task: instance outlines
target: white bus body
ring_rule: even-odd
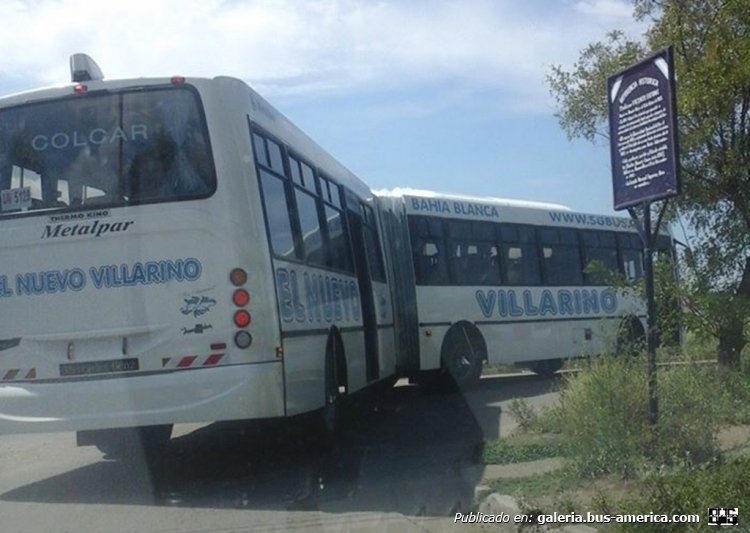
[[[396,363],[390,290],[382,266],[378,214],[371,191],[240,80],[223,77],[212,79],[145,79],[106,81],[94,77],[82,83],[13,95],[0,100],[0,433],[118,428],[239,419],[279,418],[321,409],[338,394],[349,394],[394,376]],[[271,250],[266,216],[271,224],[288,219],[291,250]],[[292,156],[305,176],[307,191],[292,179]],[[267,186],[269,198],[263,200],[261,183]],[[316,221],[310,218],[310,207],[321,216]]]
[[[326,421],[340,397],[421,372],[446,369],[467,384],[478,377],[482,362],[527,364],[539,371],[554,370],[561,359],[609,350],[623,324],[643,330],[644,306],[636,297],[595,282],[582,268],[589,259],[596,258],[634,278],[642,272],[638,236],[628,219],[575,213],[559,205],[446,195],[409,190],[377,195],[241,81],[227,77],[104,81],[97,69],[78,57],[73,63],[74,84],[0,98],[0,433],[76,430],[89,435],[82,443],[98,443],[95,433],[120,428],[166,427],[176,423],[280,418],[320,411]]]
[[[410,366],[421,371],[445,368],[456,352],[461,352],[464,369],[476,379],[479,369],[474,358],[496,364],[521,364],[544,373],[556,370],[563,359],[612,351],[622,330],[640,335],[645,329],[645,304],[631,292],[606,286],[584,269],[589,260],[599,259],[612,269],[632,278],[639,277],[642,269],[640,241],[631,219],[574,212],[560,205],[487,198],[477,198],[411,190],[380,192],[392,213],[408,226],[407,244],[412,268],[406,275],[413,278],[415,306],[401,314],[417,317],[408,326],[418,332],[417,339],[409,338],[407,342],[417,343],[419,357]],[[668,248],[668,236],[665,232],[659,241]]]

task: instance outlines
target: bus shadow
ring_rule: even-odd
[[[353,409],[353,416],[333,449],[318,452],[302,430],[244,424],[212,424],[171,441],[169,457],[159,466],[163,473],[152,477],[142,457],[126,462],[104,460],[1,494],[1,500],[27,502],[156,505],[203,508],[229,508],[255,510],[319,510],[331,513],[358,511],[392,512],[415,516],[443,516],[471,508],[483,470],[479,462],[482,440],[501,435],[507,415],[499,404],[512,398],[538,396],[555,390],[555,380],[527,375],[484,379],[477,389],[468,393],[438,393],[424,387],[398,386],[377,401],[364,401]]]

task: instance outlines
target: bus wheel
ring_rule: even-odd
[[[532,371],[541,376],[548,377],[553,376],[556,372],[562,368],[563,364],[563,360],[559,359],[552,359],[550,360],[538,361],[533,363],[530,367]]]
[[[342,399],[339,386],[345,384],[345,378],[341,375],[346,369],[343,349],[343,345],[338,334],[334,332],[330,336],[327,344],[325,364],[325,381],[324,385],[325,399],[324,407],[318,413],[315,433],[315,437],[321,449],[330,450],[336,442],[342,419]]]
[[[630,317],[621,322],[617,338],[616,351],[617,355],[625,354],[626,355],[637,355],[643,352],[646,347],[646,340],[645,331],[640,321],[635,317]]]
[[[486,357],[486,344],[481,334],[474,325],[468,322],[459,322],[450,328],[443,342],[441,357],[444,369],[451,384],[461,390],[469,389],[477,384],[481,374],[483,362]]]

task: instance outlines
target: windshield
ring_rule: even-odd
[[[209,195],[215,187],[215,178],[205,123],[197,96],[190,88],[171,88],[88,95],[15,107],[0,111],[0,218],[32,212],[72,210],[88,206],[113,206],[190,199]]]

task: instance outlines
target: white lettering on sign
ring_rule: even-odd
[[[83,147],[87,145],[100,145],[139,140],[148,140],[148,127],[144,124],[134,124],[127,128],[116,127],[112,129],[96,128],[86,132],[77,131],[57,132],[47,135],[37,135],[32,138],[31,145],[35,151],[44,151],[50,149],[62,150],[72,148]]]

